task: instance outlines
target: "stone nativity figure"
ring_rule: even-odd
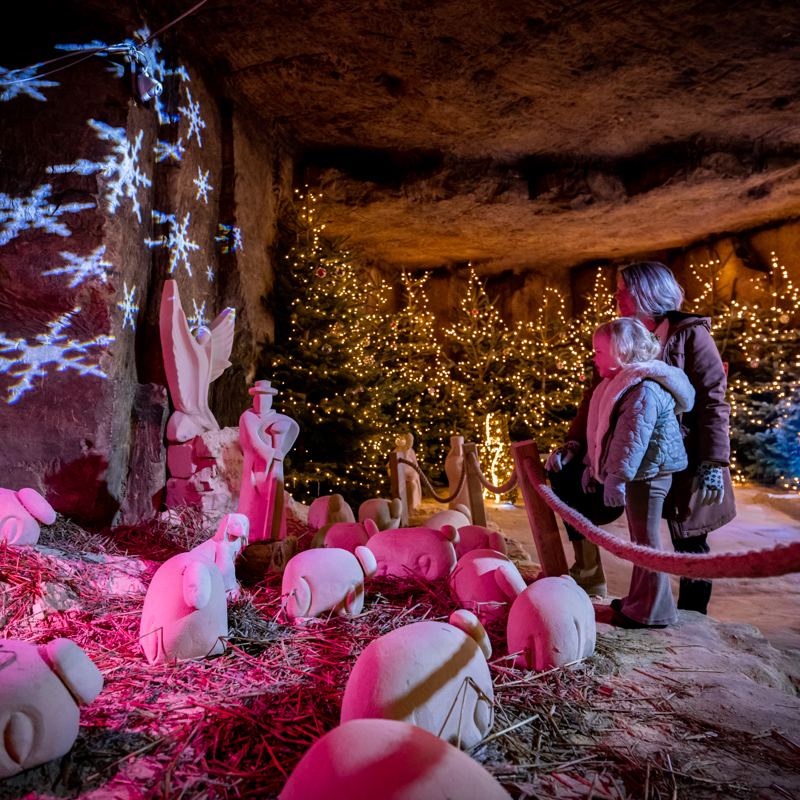
[[[167,380],[175,411],[167,423],[167,441],[172,442],[185,442],[207,431],[216,431],[220,429],[208,405],[209,386],[230,364],[229,357],[232,347],[234,334],[235,308],[226,308],[208,327],[200,325],[192,331],[183,310],[176,280],[166,280],[160,310],[160,333]]]
[[[272,398],[277,392],[268,380],[260,380],[248,391],[254,396],[252,409],[246,410],[239,419],[239,436],[244,458],[243,470],[238,512],[246,515],[250,521],[249,539],[251,543],[267,540],[278,540],[286,537],[286,517],[284,505],[284,459],[299,434],[299,426],[295,421],[271,408]]]
[[[407,506],[409,513],[420,507],[422,500],[422,495],[420,479],[419,475],[414,468],[406,465],[405,472]],[[397,436],[396,441],[397,446],[395,450],[400,457],[416,465],[418,461],[413,447],[414,439],[412,432]]]

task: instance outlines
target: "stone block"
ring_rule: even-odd
[[[190,478],[196,470],[196,466],[193,441],[189,441],[181,444],[170,444],[167,449],[167,467],[171,476],[178,478]]]

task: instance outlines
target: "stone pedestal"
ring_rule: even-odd
[[[239,427],[230,427],[217,431],[208,431],[184,443],[169,445],[167,451],[167,466],[171,476],[167,481],[167,495],[166,504],[168,509],[186,506],[196,507],[215,521],[228,513],[236,513],[242,474],[243,455],[239,442]]]

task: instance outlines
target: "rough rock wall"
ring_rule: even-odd
[[[228,395],[212,396],[212,408],[222,408],[221,425],[229,424],[249,403],[243,378],[251,372],[252,344],[271,330],[271,320],[260,300],[271,277],[270,241],[274,234],[275,136],[245,122],[248,113],[225,99],[222,79],[169,40],[152,52],[156,75],[165,87],[159,103],[134,101],[129,68],[122,59],[91,58],[38,81],[15,84],[0,70],[0,475],[0,486],[15,489],[30,485],[43,493],[55,509],[90,525],[137,521],[152,516],[159,507],[166,478],[163,430],[169,410],[158,329],[158,311],[164,280],[171,277],[178,281],[186,314],[194,325],[211,320],[228,305],[236,307],[241,319]],[[67,15],[49,30],[2,34],[3,69],[13,69],[58,55],[53,45],[132,39],[144,20],[109,20]]]

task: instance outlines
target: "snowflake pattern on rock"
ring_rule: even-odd
[[[200,134],[200,130],[205,128],[206,124],[200,115],[200,110],[199,101],[193,101],[191,95],[190,91],[187,86],[186,90],[188,102],[187,107],[179,107],[178,111],[182,114],[187,117],[189,124],[189,130],[187,136],[187,144],[191,140],[192,135],[196,135],[198,144],[202,149],[202,143]]]
[[[136,286],[134,285],[129,293],[127,288],[127,284],[125,281],[123,285],[124,296],[124,300],[117,303],[117,306],[123,310],[124,314],[122,327],[124,331],[129,321],[132,329],[135,330],[136,316],[139,310],[138,304],[134,303],[134,298],[136,291]]]
[[[112,263],[101,260],[105,253],[105,244],[94,250],[89,256],[78,256],[69,252],[61,252],[60,255],[67,261],[67,265],[49,270],[41,274],[46,276],[63,274],[70,275],[69,287],[73,288],[85,280],[96,278],[106,284],[108,276],[105,268],[113,268]]]
[[[48,100],[39,90],[46,87],[59,86],[59,83],[38,78],[36,74],[39,64],[25,69],[8,71],[0,66],[0,101],[7,101],[22,95],[41,101]]]
[[[179,162],[182,160],[182,156],[185,150],[182,144],[182,137],[178,141],[175,145],[162,141],[157,141],[154,150],[157,162],[161,162],[170,157]]]
[[[214,277],[214,273],[213,268],[212,266],[208,265],[206,269],[206,274],[209,282],[213,281]]]
[[[205,308],[206,302],[204,301],[198,309],[196,300],[192,299],[193,307],[193,313],[187,317],[187,321],[191,328],[195,327],[206,326],[211,322],[205,317]]]
[[[241,229],[235,226],[219,223],[219,230],[222,235],[215,237],[215,241],[223,243],[222,253],[236,252],[243,249],[242,237],[242,233]]]
[[[49,167],[47,171],[51,173],[67,173],[76,172],[85,176],[99,171],[105,178],[110,179],[107,188],[108,211],[112,214],[116,212],[122,197],[126,197],[132,200],[132,210],[141,224],[141,210],[138,198],[138,187],[150,187],[153,183],[140,169],[138,162],[144,132],[141,129],[133,144],[129,141],[124,128],[114,128],[106,123],[89,119],[89,125],[98,132],[99,139],[114,142],[113,153],[101,162],[93,162],[86,159],[80,159],[72,164]]]
[[[90,50],[107,49],[109,45],[99,40],[95,40],[86,44],[73,44],[55,45],[55,49],[66,51],[83,51]],[[106,68],[110,72],[117,78],[123,78],[125,74],[125,65],[113,61],[109,61]],[[101,57],[107,57],[109,54],[105,52],[99,52],[95,54]]]
[[[188,237],[188,228],[190,220],[190,212],[187,213],[182,223],[178,223],[175,214],[168,215],[154,210],[151,215],[157,224],[170,224],[170,229],[168,234],[157,239],[144,239],[147,246],[151,248],[159,246],[166,246],[170,251],[170,266],[169,273],[173,274],[181,259],[189,275],[193,276],[189,259],[190,251],[199,250],[199,245]]]
[[[64,330],[72,325],[72,318],[82,309],[77,307],[47,325],[47,332],[35,336],[35,344],[23,339],[10,339],[0,332],[0,373],[5,373],[18,380],[9,387],[8,404],[16,403],[24,393],[35,389],[33,382],[36,377],[45,377],[48,372],[45,368],[49,365],[56,365],[56,371],[61,372],[70,369],[78,371],[82,376],[93,375],[102,378],[108,377],[98,365],[85,363],[91,348],[109,346],[114,340],[114,336],[102,335],[83,341],[68,338]]]
[[[70,229],[57,218],[66,213],[74,213],[94,207],[94,203],[79,203],[55,204],[47,202],[51,191],[51,185],[46,184],[37,188],[30,197],[14,198],[0,192],[0,246],[4,245],[19,235],[21,231],[32,228],[44,229],[45,233],[51,233],[66,237],[71,235]]]
[[[209,191],[213,191],[213,187],[209,185],[208,177],[210,170],[203,173],[203,172],[198,165],[198,178],[192,180],[197,187],[197,191],[196,200],[198,200],[202,197],[206,205],[208,204],[208,198],[207,194]]]

